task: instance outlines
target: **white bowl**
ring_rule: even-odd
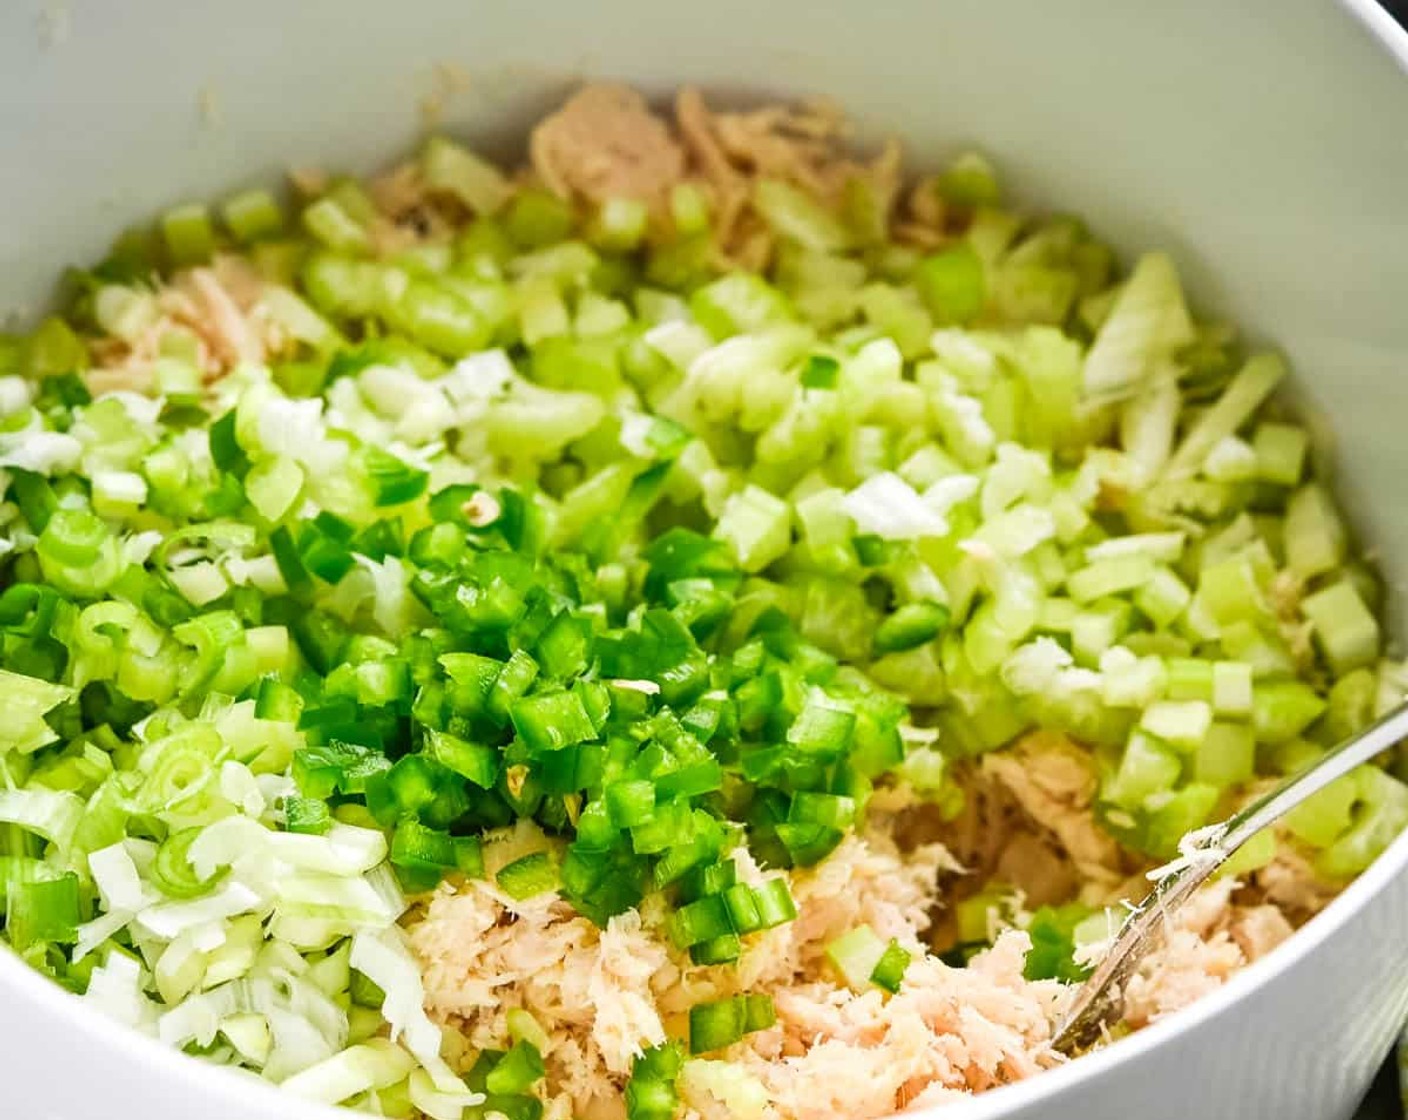
[[[1030,200],[1083,213],[1127,252],[1160,245],[1174,250],[1198,299],[1286,348],[1307,396],[1339,436],[1337,458],[1350,504],[1395,588],[1408,579],[1408,520],[1400,490],[1408,473],[1408,103],[1408,38],[1369,0],[1190,1],[1157,6],[1118,0],[891,0],[875,3],[710,0],[706,3],[443,0],[171,0],[7,0],[0,24],[0,310],[32,308],[61,263],[93,259],[120,225],[185,199],[216,196],[299,163],[335,162],[363,170],[397,153],[420,125],[419,99],[440,91],[445,124],[481,142],[514,135],[582,74],[618,76],[661,93],[683,81],[752,94],[830,93],[871,133],[894,130],[928,163],[966,142],[980,141]],[[954,1120],[1003,1116],[1052,1120],[1348,1117],[1408,1012],[1408,836],[1299,935],[1192,1010],[1070,1066],[946,1112]],[[4,1114],[35,1120],[313,1119],[337,1114],[291,1100],[253,1079],[206,1068],[100,1019],[5,953],[0,955],[0,1067],[7,1072]],[[435,77],[437,62],[464,68],[468,90]]]

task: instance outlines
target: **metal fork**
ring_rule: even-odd
[[[1079,1053],[1100,1039],[1109,1027],[1123,1016],[1125,985],[1148,952],[1155,948],[1174,914],[1245,842],[1356,766],[1369,761],[1408,736],[1408,703],[1403,703],[1358,735],[1350,738],[1225,821],[1191,834],[1179,860],[1159,879],[1140,905],[1125,921],[1103,959],[1077,993],[1053,1039],[1053,1048],[1067,1054]]]

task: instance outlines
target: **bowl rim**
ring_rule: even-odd
[[[1333,937],[1397,877],[1408,876],[1408,835],[1407,831],[1295,935],[1189,1007],[1068,1064],[1043,1072],[1040,1076],[996,1088],[967,1100],[913,1112],[914,1118],[942,1115],[958,1120],[993,1120],[1021,1108],[1055,1097],[1079,1083],[1135,1061],[1181,1035],[1200,1029],[1255,991],[1265,987]],[[84,1042],[103,1047],[133,1064],[208,1098],[217,1095],[275,1117],[284,1116],[294,1120],[334,1120],[350,1115],[345,1109],[291,1096],[272,1083],[229,1067],[212,1065],[168,1047],[155,1038],[110,1019],[23,962],[8,946],[0,945],[0,991],[15,993],[24,1006],[85,1035]],[[1401,70],[1408,76],[1408,32],[1377,0],[1336,0],[1337,5],[1356,21]],[[5,1011],[18,1007],[6,1000]]]

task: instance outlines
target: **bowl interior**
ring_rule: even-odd
[[[366,169],[399,153],[424,128],[424,101],[435,102],[441,127],[500,151],[521,140],[522,129],[583,75],[620,77],[659,94],[688,81],[730,98],[826,93],[853,113],[864,139],[895,131],[921,167],[974,142],[988,151],[1022,195],[1054,210],[1074,209],[1130,254],[1151,245],[1172,249],[1197,299],[1283,347],[1298,374],[1299,392],[1340,438],[1332,450],[1350,505],[1394,592],[1408,584],[1408,523],[1395,489],[1408,470],[1400,419],[1408,413],[1408,251],[1408,138],[1399,115],[1408,45],[1368,0],[1354,2],[1359,19],[1325,0],[1258,0],[1233,6],[1171,5],[1158,11],[1116,0],[1007,0],[941,5],[905,0],[861,8],[841,0],[759,5],[743,0],[684,6],[617,0],[589,4],[318,0],[243,0],[240,4],[74,1],[60,7],[25,0],[0,9],[0,314],[32,315],[60,265],[92,259],[121,225],[187,199],[216,197],[306,163]],[[1277,976],[1408,867],[1408,837],[1307,932],[1186,1018],[1189,1026]],[[92,1021],[81,1036],[111,1046],[112,1062],[152,1069],[149,1045]],[[13,989],[36,1016],[63,1017],[68,1002],[25,975]],[[1091,1076],[1158,1044],[1182,1019],[1091,1060]],[[975,1104],[971,1115],[994,1115],[1045,1089],[1039,1082]],[[1369,24],[1396,44],[1400,61],[1371,44]],[[8,987],[16,962],[0,958],[0,984]],[[169,1083],[189,1091],[206,1078],[192,1074]],[[1394,594],[1399,634],[1404,596]]]

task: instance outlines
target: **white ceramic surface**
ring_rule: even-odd
[[[444,99],[444,122],[477,142],[503,141],[583,74],[619,76],[660,92],[687,80],[736,95],[829,93],[853,110],[867,133],[895,130],[930,164],[962,143],[980,140],[1026,197],[1087,214],[1126,251],[1159,244],[1174,250],[1197,295],[1289,352],[1303,388],[1341,438],[1336,457],[1354,509],[1396,588],[1408,584],[1408,515],[1400,496],[1408,462],[1408,39],[1367,0],[1192,0],[1159,6],[1127,0],[713,0],[685,5],[667,0],[516,0],[5,0],[0,7],[0,310],[34,308],[59,263],[90,259],[120,225],[182,199],[220,194],[302,162],[365,168],[396,153],[420,127],[418,100],[436,90],[435,64],[463,66],[470,87]],[[999,1117],[1051,1120],[1347,1117],[1408,1012],[1408,836],[1300,935],[1193,1010],[1071,1066],[943,1113],[954,1120]],[[207,1069],[84,1013],[76,1002],[0,953],[0,1069],[8,1075],[0,1115],[36,1120],[312,1120],[337,1114],[303,1106],[250,1079]]]

